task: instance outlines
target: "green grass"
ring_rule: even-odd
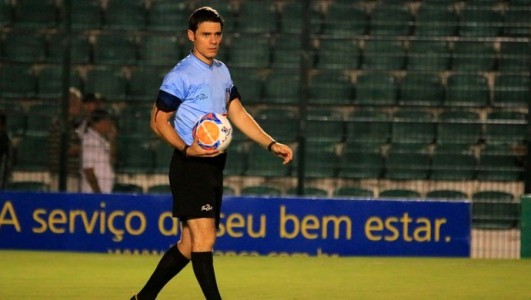
[[[224,299],[418,299],[531,299],[531,260],[490,260],[435,258],[377,258],[355,257],[351,258],[283,257],[215,257],[218,282]],[[146,256],[24,251],[0,251],[0,299],[127,299],[142,286],[159,260],[160,256]],[[203,299],[190,265],[164,288],[158,299]]]

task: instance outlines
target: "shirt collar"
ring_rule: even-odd
[[[207,70],[211,70],[219,64],[219,63],[215,58],[213,61],[212,65],[210,65],[206,63],[201,60],[196,56],[193,54],[193,50],[190,50],[190,54],[189,55],[196,63],[198,65],[203,69]]]

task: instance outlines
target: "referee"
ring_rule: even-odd
[[[209,7],[201,7],[194,11],[189,18],[187,35],[193,46],[192,51],[167,74],[163,81],[151,114],[151,129],[175,149],[170,165],[169,178],[173,201],[173,215],[181,221],[181,240],[164,254],[155,270],[141,291],[130,299],[155,299],[161,289],[191,261],[194,273],[206,299],[221,299],[216,281],[213,263],[213,249],[216,238],[216,229],[219,224],[223,185],[223,171],[227,154],[218,150],[203,150],[192,137],[192,128],[196,120],[208,112],[227,114],[230,122],[252,140],[282,159],[284,165],[292,160],[292,150],[287,146],[276,141],[265,132],[261,128],[242,106],[241,98],[225,64],[215,59],[222,40],[223,19],[217,11]]]

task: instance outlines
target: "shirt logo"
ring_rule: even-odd
[[[196,98],[196,100],[200,100],[198,101],[203,100],[204,100],[208,97],[204,94],[199,94]]]
[[[214,208],[209,204],[205,204],[207,205],[203,205],[201,208],[201,211],[210,211]]]

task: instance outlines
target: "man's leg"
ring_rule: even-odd
[[[191,241],[190,232],[187,226],[182,226],[181,237],[179,243],[170,248],[163,256],[160,261],[155,270],[143,288],[132,300],[148,300],[155,299],[164,286],[175,276],[189,263],[191,256]]]
[[[187,224],[190,229],[192,244],[191,260],[195,276],[202,289],[203,293],[207,300],[216,300],[221,298],[217,285],[213,263],[213,248],[216,237],[216,232],[215,219],[211,218],[201,218],[197,219],[192,219],[187,221]]]

